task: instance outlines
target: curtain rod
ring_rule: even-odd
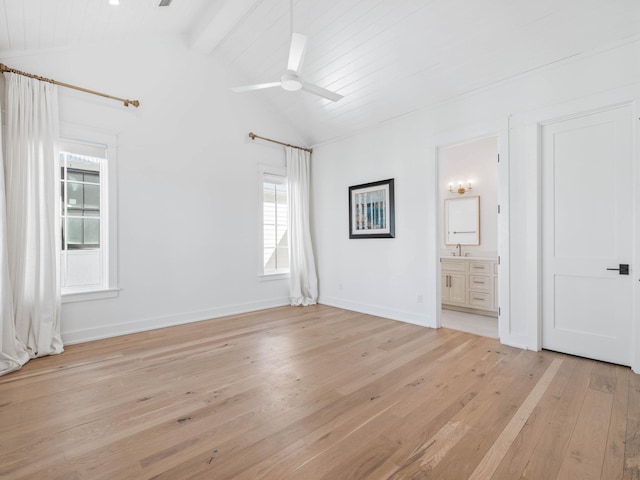
[[[251,132],[247,135],[253,140],[257,138],[267,141],[285,146],[294,148],[298,149],[312,153],[313,149],[309,148],[302,147],[286,143],[281,142],[276,140],[254,134],[255,133]]]
[[[138,108],[141,103],[137,100],[130,100],[117,97],[91,90],[69,84],[62,82],[17,70],[0,63],[0,72],[9,72],[57,85],[68,88],[77,90],[111,99],[123,102],[127,108],[130,104]]]

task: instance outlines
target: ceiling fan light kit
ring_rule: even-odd
[[[298,79],[297,75],[290,73],[286,73],[281,77],[281,81],[280,83],[282,88],[287,91],[297,91],[302,89],[302,82]]]

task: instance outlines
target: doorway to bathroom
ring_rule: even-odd
[[[499,308],[498,267],[499,263],[498,250],[498,157],[499,149],[497,135],[439,148],[438,153],[440,227],[439,246],[441,273],[440,279],[441,303],[440,326],[499,339],[498,318]]]

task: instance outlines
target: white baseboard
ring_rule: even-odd
[[[532,348],[524,342],[515,340],[507,336],[508,337],[502,338],[504,337],[500,337],[500,343],[507,346],[521,349],[522,350],[530,350],[534,352],[536,352],[540,351],[540,349]]]
[[[320,296],[318,303],[339,308],[382,317],[403,322],[426,327],[435,328],[435,319],[430,319],[427,314],[423,315],[387,308],[382,306],[362,303],[331,297]]]
[[[526,336],[519,334],[513,334],[509,332],[507,327],[504,332],[499,332],[499,337],[500,343],[506,345],[517,348],[521,349],[526,350],[538,351],[539,349],[534,347],[530,343],[530,339]]]
[[[167,316],[156,317],[97,327],[62,332],[63,344],[68,345],[81,343],[162,328],[207,320],[227,316],[251,312],[259,310],[290,305],[290,299],[287,297],[275,299],[228,306]]]
[[[524,350],[532,350],[526,344],[519,342],[515,342],[507,340],[506,341],[501,338],[499,339],[500,343],[504,345]]]

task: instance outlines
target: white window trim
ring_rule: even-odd
[[[78,292],[68,293],[62,294],[62,303],[83,302],[81,301],[97,300],[109,298],[113,298],[118,297],[120,288],[115,288],[113,289],[89,290],[83,292],[77,291]]]
[[[287,178],[287,172],[286,168],[267,165],[259,165],[258,170],[258,205],[260,228],[258,252],[260,252],[258,266],[258,275],[259,281],[264,281],[285,280],[290,278],[290,272],[274,271],[276,272],[264,272],[264,237],[263,186],[265,176],[271,176],[282,177],[286,182]]]
[[[271,273],[261,273],[258,275],[259,279],[260,282],[266,281],[285,280],[290,278],[290,274],[289,272],[285,273],[281,272],[275,272]]]
[[[107,161],[103,165],[104,169],[102,175],[106,177],[107,200],[101,207],[101,214],[106,220],[101,227],[101,245],[107,245],[103,252],[102,267],[104,276],[102,285],[96,288],[76,289],[61,294],[63,303],[86,301],[117,297],[119,293],[118,283],[117,226],[117,135],[76,125],[68,124],[60,124],[60,140],[66,143],[76,143],[80,145],[92,145],[105,149]]]

